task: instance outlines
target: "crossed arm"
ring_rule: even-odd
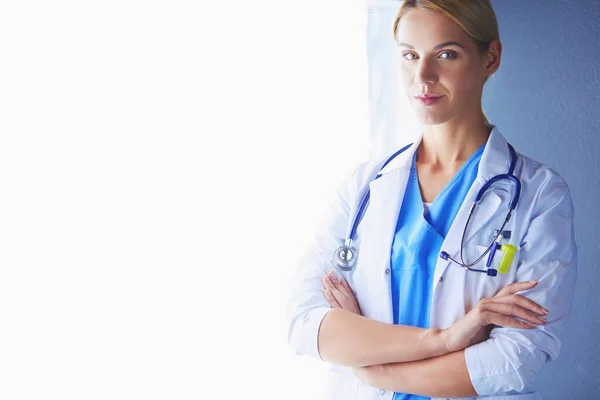
[[[358,377],[370,385],[400,392],[436,397],[464,397],[516,391],[523,392],[529,389],[537,373],[545,363],[557,358],[560,348],[560,338],[567,326],[567,320],[571,310],[576,278],[577,250],[574,240],[573,207],[567,187],[560,179],[540,190],[539,204],[534,210],[527,230],[520,244],[521,254],[516,278],[519,282],[508,285],[491,299],[481,299],[477,305],[449,328],[441,331],[439,335],[447,345],[444,354],[426,353],[428,346],[413,345],[423,350],[417,360],[398,353],[394,361],[378,360],[369,364],[351,363],[342,364],[353,368]],[[327,275],[322,281],[325,297],[330,306],[349,318],[351,313],[361,313],[349,286],[343,282],[328,281]],[[331,348],[327,338],[344,334],[344,324],[326,324],[333,314],[324,316],[318,335],[318,344],[321,357],[336,363],[330,353]],[[482,331],[484,327],[493,328],[491,340]],[[380,343],[379,338],[367,335],[363,339]],[[344,350],[354,354],[359,345]],[[525,290],[527,298],[515,293]],[[542,315],[547,317],[547,323],[537,318]],[[343,287],[348,293],[344,296],[336,296],[344,292]],[[540,305],[547,307],[552,311],[541,309]],[[532,330],[533,324],[539,325]]]
[[[442,331],[419,328],[408,326],[383,324],[340,309],[333,309],[327,314],[322,323],[319,335],[319,347],[321,356],[324,360],[344,365],[343,361],[349,361],[353,356],[359,365],[372,364],[353,367],[355,375],[362,381],[372,386],[404,393],[409,393],[433,397],[469,397],[477,395],[469,376],[463,351],[448,353],[444,346]],[[336,326],[343,326],[345,334],[337,332]],[[405,359],[405,362],[394,362],[393,356],[397,359]],[[335,335],[344,340],[334,340]],[[368,340],[372,337],[378,340]]]
[[[294,285],[294,294],[289,301],[289,319],[288,340],[296,353],[319,357],[332,363],[353,368],[358,378],[370,385],[399,392],[441,397],[484,395],[514,391],[526,393],[543,364],[554,359],[559,355],[562,334],[566,330],[575,288],[577,251],[574,240],[573,219],[573,207],[567,187],[559,178],[551,177],[537,195],[528,226],[520,245],[521,253],[516,280],[521,281],[505,287],[493,299],[483,299],[464,317],[454,323],[450,328],[438,332],[417,328],[381,324],[361,316],[356,303],[357,313],[331,303],[333,293],[325,289],[325,298],[321,287],[327,283],[321,280],[331,270],[323,255],[332,253],[343,239],[343,232],[336,227],[344,226],[348,216],[348,193],[344,192],[317,236],[317,240],[303,258]],[[519,290],[527,290],[527,301],[550,308],[550,314],[506,300],[520,295],[503,293],[504,301],[496,298],[508,288],[532,279],[539,280],[538,284]],[[542,324],[530,319],[535,314],[547,316],[548,323],[533,330],[527,330],[531,324],[514,318]],[[482,330],[485,326],[492,328],[492,338],[488,339]],[[524,318],[515,314],[519,309],[529,315]],[[461,336],[463,332],[470,332],[471,338]]]
[[[369,385],[399,392],[434,397],[472,397],[478,395],[471,381],[465,358],[464,348],[487,339],[492,324],[531,329],[534,324],[542,324],[546,321],[538,315],[547,315],[547,311],[532,301],[514,293],[536,286],[536,281],[514,283],[501,290],[493,299],[484,299],[462,319],[446,330],[417,328],[408,326],[384,324],[361,316],[359,306],[351,289],[345,281],[338,281],[334,274],[328,274],[323,280],[325,297],[333,309],[323,318],[318,337],[319,353],[324,360],[352,367],[357,377]],[[524,322],[513,317],[523,318]]]
[[[465,360],[464,350],[428,359],[410,362],[386,364],[359,368],[355,369],[355,373],[360,380],[372,386],[384,388],[396,392],[416,394],[431,397],[473,397],[478,395],[471,382]]]

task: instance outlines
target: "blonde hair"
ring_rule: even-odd
[[[495,39],[499,40],[499,29],[495,13],[489,0],[404,0],[396,16],[393,27],[394,40],[397,40],[397,32],[399,23],[402,17],[410,11],[414,9],[424,9],[439,13],[453,20],[474,42],[482,54],[488,51],[490,43]],[[485,123],[489,123],[489,121],[482,109]]]

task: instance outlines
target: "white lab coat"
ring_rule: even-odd
[[[547,325],[528,330],[496,327],[492,330],[490,339],[466,349],[465,357],[471,380],[479,396],[489,399],[531,400],[542,398],[532,384],[544,363],[557,357],[561,346],[561,340],[571,308],[576,278],[577,253],[573,227],[574,209],[567,184],[555,171],[518,153],[515,174],[522,182],[520,201],[505,229],[513,232],[510,242],[518,248],[508,273],[492,277],[460,267],[438,258],[434,275],[430,316],[430,327],[446,328],[462,317],[483,298],[493,297],[499,290],[512,282],[538,280],[538,285],[523,294],[549,310]],[[320,324],[330,307],[323,294],[321,278],[332,269],[349,283],[355,292],[364,317],[393,324],[390,281],[390,255],[397,219],[410,170],[413,155],[421,140],[420,136],[412,146],[383,169],[381,178],[372,181],[383,161],[365,162],[358,166],[338,189],[335,199],[326,213],[313,242],[306,252],[294,275],[287,307],[288,339],[291,347],[298,354],[320,358],[317,345],[317,337]],[[443,243],[442,250],[457,258],[462,234],[470,208],[480,188],[493,176],[508,173],[510,154],[504,138],[494,126],[480,161],[478,174]],[[499,229],[506,215],[512,187],[507,181],[485,197],[471,220],[465,242],[465,261],[473,262],[489,243],[493,229]],[[358,381],[349,369],[331,364],[326,392],[328,399],[391,400],[393,392],[384,388],[375,388]],[[370,203],[359,227],[354,244],[359,250],[358,266],[351,272],[341,273],[334,269],[331,261],[334,250],[345,241],[349,222],[368,186],[371,192]],[[501,251],[494,259],[494,266],[498,266],[502,255]],[[485,269],[486,256],[475,268]]]

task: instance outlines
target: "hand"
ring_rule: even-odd
[[[322,280],[325,289],[324,290],[325,297],[332,308],[339,308],[361,315],[361,312],[357,300],[347,282],[344,280],[339,281],[333,271],[329,272]]]
[[[492,298],[485,298],[479,301],[477,305],[462,318],[454,323],[451,327],[443,331],[447,349],[451,352],[458,351],[487,339],[493,325],[523,329],[532,329],[534,324],[541,325],[547,321],[539,315],[547,315],[547,310],[527,298],[514,293],[520,291],[530,289],[536,285],[538,281],[529,281],[527,282],[517,282],[509,285],[501,290]]]

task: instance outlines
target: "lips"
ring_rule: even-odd
[[[425,105],[430,105],[435,103],[440,100],[443,96],[436,95],[430,94],[424,94],[420,95],[415,97],[415,98]]]
[[[418,98],[439,98],[443,96],[433,94],[429,94],[425,93],[427,94],[422,94],[414,97]]]

